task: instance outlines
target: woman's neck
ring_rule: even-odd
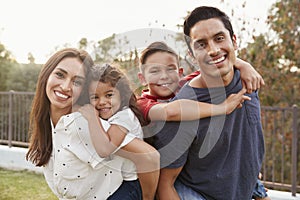
[[[55,127],[61,117],[64,115],[70,114],[71,112],[70,108],[66,109],[59,109],[50,107],[50,117],[54,126]]]

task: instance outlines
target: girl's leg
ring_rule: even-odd
[[[139,181],[138,180],[135,180],[131,181],[123,181],[123,182],[116,192],[115,192],[107,199],[110,200],[121,200],[119,199],[126,200],[142,200],[142,192]]]

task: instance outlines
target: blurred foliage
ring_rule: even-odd
[[[260,94],[262,105],[271,106],[289,106],[300,103],[300,87],[299,89],[300,72],[299,66],[300,60],[299,34],[300,28],[300,18],[297,16],[300,10],[299,5],[299,0],[285,0],[275,2],[270,9],[267,22],[270,31],[256,36],[255,26],[251,26],[251,22],[238,16],[233,8],[230,17],[236,17],[241,23],[243,27],[238,27],[237,36],[241,41],[246,35],[253,37],[253,42],[247,44],[245,48],[240,49],[238,53],[239,57],[249,62],[263,75],[266,85],[260,90]],[[97,41],[90,41],[86,38],[82,38],[78,43],[78,48],[84,49],[90,52],[96,63],[113,62],[118,62],[127,73],[133,84],[134,89],[140,88],[139,82],[136,75],[138,71],[138,59],[139,53],[137,49],[130,47],[128,38],[123,35],[112,34],[110,37]],[[31,53],[28,54],[28,58],[29,64],[20,64],[15,61],[4,45],[0,43],[0,91],[7,91],[11,90],[22,91],[34,91],[37,78],[41,66],[34,63],[35,59]],[[185,71],[190,72],[194,69],[185,55],[181,55]],[[173,39],[178,42],[183,41],[183,33],[178,33]],[[241,3],[240,9],[246,8],[246,0]],[[259,21],[259,19],[253,19],[255,21]],[[182,25],[176,25],[180,28]],[[225,3],[221,0],[220,3]],[[68,46],[67,43],[64,47]]]
[[[300,9],[300,5],[299,0],[285,0],[274,3],[270,10],[267,23],[270,30],[268,33],[257,35],[259,36],[253,36],[254,42],[248,44],[247,47],[239,51],[239,57],[251,63],[263,76],[266,84],[260,91],[260,97],[262,105],[273,106],[291,106],[294,104],[300,105],[300,56],[300,45],[299,41],[300,35],[300,19],[298,16]]]

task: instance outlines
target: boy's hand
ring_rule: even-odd
[[[247,93],[251,93],[261,88],[265,83],[261,75],[256,71],[252,65],[238,58],[238,59],[236,60],[235,67],[239,69],[241,73],[241,78],[246,87],[247,91]]]
[[[232,112],[237,108],[241,108],[242,107],[242,103],[246,100],[251,100],[251,98],[247,96],[243,95],[246,93],[246,89],[244,86],[239,93],[235,94],[231,94],[221,105],[223,104],[224,105],[226,110],[226,114],[230,114]]]

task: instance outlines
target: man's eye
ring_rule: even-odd
[[[223,36],[219,36],[215,39],[218,41],[222,41],[226,38]]]
[[[205,48],[206,44],[203,42],[195,42],[194,45],[194,49],[201,49]]]

